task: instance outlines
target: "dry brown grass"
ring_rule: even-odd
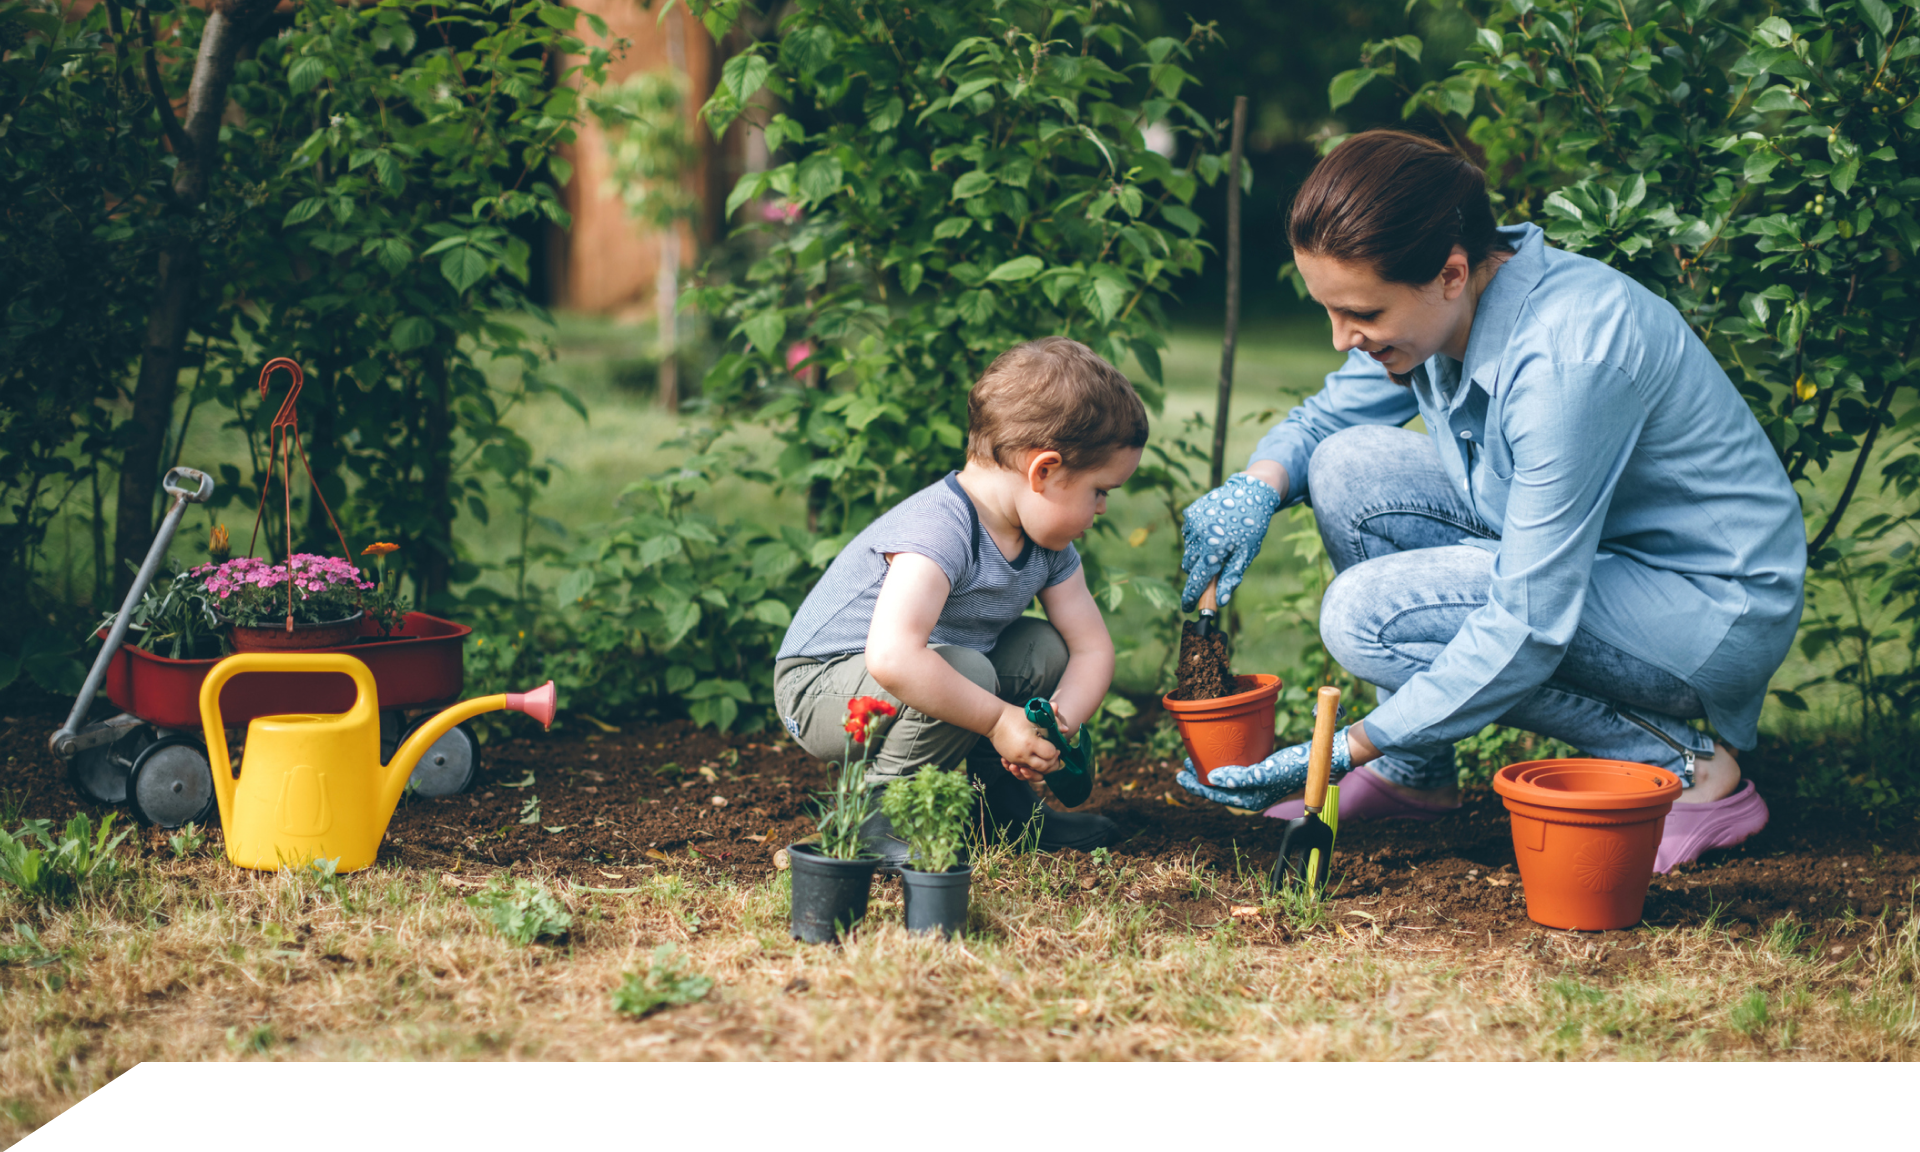
[[[1791,920],[1755,938],[1707,928],[1642,932],[1636,948],[1607,954],[1578,934],[1539,932],[1523,945],[1492,948],[1435,931],[1354,929],[1361,917],[1302,918],[1270,900],[1258,916],[1230,914],[1259,896],[1242,882],[1167,865],[1107,865],[1085,888],[1073,863],[994,854],[978,870],[974,932],[956,944],[906,935],[894,885],[877,888],[871,924],[843,948],[801,946],[787,937],[785,878],[754,886],[705,882],[662,865],[628,892],[589,891],[546,876],[575,916],[563,942],[516,946],[494,934],[443,875],[383,867],[329,881],[312,873],[246,873],[203,854],[186,860],[142,859],[116,887],[63,909],[43,909],[0,895],[0,925],[28,924],[47,951],[36,954],[18,929],[0,933],[11,960],[0,971],[0,1133],[14,1140],[140,1060],[321,1059],[1376,1059],[1912,1058],[1920,1038],[1915,919],[1874,925],[1871,943],[1846,957],[1808,955]],[[612,1012],[608,998],[625,971],[644,971],[658,944],[672,941],[718,986],[705,1001],[633,1022]]]

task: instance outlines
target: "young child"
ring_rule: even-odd
[[[896,705],[897,716],[877,719],[868,736],[872,783],[881,788],[927,765],[947,767],[962,762],[982,785],[989,826],[1000,836],[1036,836],[1040,849],[1090,849],[1111,843],[1117,826],[1099,814],[1052,812],[1029,786],[1060,766],[1059,751],[1024,717],[1024,703],[1036,696],[1049,698],[1068,740],[1104,699],[1114,669],[1114,649],[1073,543],[1105,509],[1106,497],[1136,471],[1149,432],[1145,407],[1125,376],[1084,345],[1053,336],[1018,346],[1000,355],[969,391],[967,464],[882,514],[841,552],[799,609],[784,639],[776,666],[776,706],[789,732],[812,756],[840,759],[848,700],[871,694]],[[905,862],[906,847],[881,815],[868,823],[869,848],[890,868]],[[1037,595],[1047,620],[1022,615]]]

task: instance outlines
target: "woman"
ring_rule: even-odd
[[[1435,819],[1460,804],[1451,744],[1494,721],[1565,741],[1591,756],[1648,763],[1676,771],[1685,787],[1668,821],[1656,867],[1662,871],[1760,831],[1768,812],[1733,753],[1754,746],[1768,679],[1788,653],[1802,609],[1806,538],[1796,496],[1775,453],[1732,383],[1674,307],[1607,265],[1548,247],[1537,226],[1496,227],[1482,172],[1441,145],[1407,133],[1375,130],[1348,139],[1317,166],[1293,204],[1288,235],[1307,290],[1326,309],[1346,364],[1258,444],[1248,468],[1186,510],[1186,607],[1217,575],[1221,602],[1229,601],[1279,507],[1310,500],[1337,576],[1322,601],[1322,639],[1344,668],[1381,689],[1378,709],[1335,736],[1335,778],[1344,773],[1341,819]],[[1179,781],[1201,797],[1286,818],[1301,807],[1275,802],[1303,788],[1307,746],[1297,744],[1255,765],[1216,770],[1205,787],[1187,770]],[[1704,718],[1720,736],[1716,742],[1690,723]],[[1420,415],[1426,435],[1400,427]]]

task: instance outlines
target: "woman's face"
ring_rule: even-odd
[[[1416,366],[1440,352],[1463,360],[1473,312],[1472,294],[1466,291],[1471,273],[1464,249],[1457,246],[1439,274],[1428,284],[1416,285],[1384,281],[1367,265],[1296,251],[1295,261],[1312,297],[1326,309],[1331,323],[1334,348],[1344,352],[1358,347],[1397,377],[1406,377]]]

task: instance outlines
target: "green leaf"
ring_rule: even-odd
[[[325,77],[325,61],[317,56],[297,56],[288,69],[289,90],[295,95],[302,94],[318,85]]]
[[[1855,0],[1856,6],[1883,38],[1891,31],[1893,20],[1892,13],[1887,5],[1880,0]]]
[[[806,158],[798,167],[797,189],[806,200],[816,204],[826,200],[839,190],[843,182],[844,174],[840,161],[830,153],[816,153]]]
[[[291,208],[283,219],[283,227],[289,227],[305,222],[318,214],[328,201],[324,195],[302,199]]]
[[[548,26],[561,31],[574,31],[580,10],[556,4],[541,3],[534,13],[540,21]]]
[[[1124,304],[1126,295],[1124,287],[1110,279],[1098,276],[1089,276],[1081,286],[1082,303],[1094,313],[1102,326],[1110,323]]]
[[[416,316],[408,316],[395,323],[390,331],[389,338],[395,350],[404,353],[429,345],[434,340],[434,327],[432,321],[424,317]]]
[[[771,70],[769,62],[758,54],[746,53],[730,58],[723,67],[722,84],[738,106],[744,107],[750,97],[764,86]]]
[[[1027,255],[1009,260],[994,268],[986,278],[988,282],[1019,281],[1029,279],[1040,272],[1045,265],[1038,256]]]
[[[934,228],[933,235],[936,240],[955,239],[965,234],[973,225],[972,217],[965,216],[954,216],[943,220]]]
[[[756,314],[747,320],[743,326],[746,335],[756,350],[768,355],[776,355],[785,335],[786,323],[784,316],[778,309],[769,309]]]
[[[442,259],[440,267],[442,274],[459,292],[464,293],[488,274],[488,260],[472,246],[460,246],[448,250]]]
[[[976,170],[964,174],[955,181],[951,198],[956,201],[978,195],[992,187],[995,178],[989,173],[984,171]]]
[[[1198,214],[1178,204],[1164,204],[1160,210],[1161,215],[1168,223],[1180,228],[1190,236],[1197,236],[1203,226],[1203,220]]]
[[[1790,85],[1776,85],[1766,89],[1755,98],[1752,105],[1753,110],[1761,112],[1795,110],[1803,106],[1795,96]]]
[[[755,603],[748,611],[749,616],[764,623],[777,627],[784,628],[792,623],[791,611],[785,603],[776,599],[765,599]]]
[[[1329,88],[1330,111],[1337,110],[1352,100],[1380,72],[1372,68],[1359,68],[1337,74],[1330,83]]]

